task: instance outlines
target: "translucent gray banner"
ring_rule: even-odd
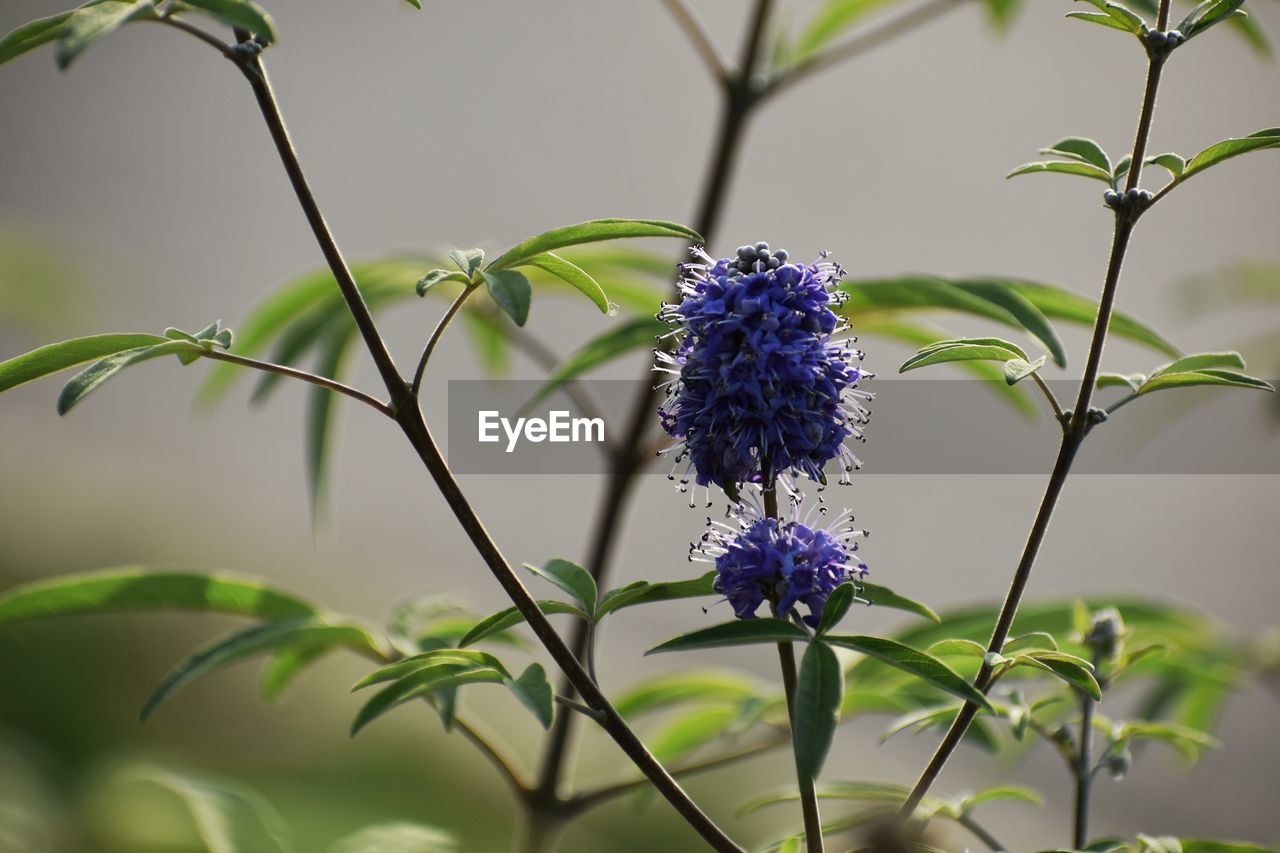
[[[977,380],[888,378],[869,381],[863,387],[875,391],[867,443],[853,447],[864,463],[862,475],[896,474],[1017,475],[1046,474],[1053,462],[1059,429],[1030,379],[1014,388],[1021,400],[1021,409],[991,384]],[[617,440],[637,392],[649,386],[631,380],[584,380],[530,404],[544,384],[534,380],[451,380],[448,384],[447,459],[456,473],[499,475],[592,475],[608,473],[608,448]],[[1206,387],[1162,391],[1134,400],[1093,431],[1078,456],[1074,471],[1084,474],[1177,475],[1233,475],[1280,474],[1280,402],[1273,395],[1251,390]],[[1078,383],[1058,379],[1048,383],[1065,407],[1073,402]],[[1107,406],[1125,395],[1124,389],[1106,389],[1097,394],[1094,405]],[[646,472],[665,475],[672,463],[656,456]],[[656,411],[651,436],[659,436]]]

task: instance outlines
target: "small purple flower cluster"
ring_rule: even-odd
[[[815,525],[812,518],[799,519],[799,503],[793,504],[792,519],[785,521],[766,516],[754,501],[737,505],[729,511],[737,525],[708,520],[708,531],[694,547],[691,558],[713,561],[717,570],[716,589],[726,597],[739,619],[754,618],[761,604],[768,600],[775,613],[786,616],[797,604],[804,604],[809,612],[802,620],[816,627],[829,594],[840,584],[861,579],[868,573],[867,565],[856,558],[858,540],[868,534],[853,525],[853,516],[846,511],[822,528]]]
[[[717,485],[730,490],[745,482],[772,484],[779,475],[802,474],[824,483],[823,466],[839,457],[846,477],[861,463],[846,446],[848,439],[860,440],[869,414],[864,404],[871,396],[857,387],[860,380],[871,376],[858,366],[863,354],[845,341],[832,340],[845,327],[832,309],[838,298],[830,289],[844,274],[839,266],[824,259],[804,266],[788,263],[786,251],[771,252],[764,243],[738,250],[738,257],[715,260],[695,249],[699,262],[683,265],[682,303],[665,307],[662,315],[682,336],[674,354],[659,353],[659,368],[675,375],[659,412],[663,429],[678,442],[672,475],[685,462],[680,483],[687,484],[691,472],[697,485]]]

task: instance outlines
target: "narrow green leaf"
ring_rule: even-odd
[[[379,653],[378,645],[363,629],[351,624],[332,624],[313,618],[304,618],[266,622],[230,633],[199,649],[183,660],[168,674],[144,705],[140,717],[144,722],[162,702],[186,685],[231,663],[255,655],[268,653],[293,645],[311,646],[318,642],[338,643]]]
[[[313,519],[320,520],[324,509],[327,493],[332,441],[334,435],[340,395],[321,387],[314,386],[308,390],[306,422],[306,466]],[[356,336],[354,326],[349,326],[334,334],[328,335],[321,345],[318,361],[314,369],[317,374],[336,380],[341,378],[346,363],[352,355]]]
[[[531,663],[519,677],[508,682],[507,686],[515,696],[534,716],[545,730],[550,728],[554,712],[553,690],[547,679],[545,669],[539,663]]]
[[[838,585],[829,595],[823,607],[816,633],[819,637],[835,627],[848,611],[858,593],[858,586],[851,580]]]
[[[957,288],[989,301],[1008,312],[1020,327],[1039,341],[1059,366],[1066,366],[1066,351],[1063,342],[1045,315],[1034,303],[1005,282],[976,279],[961,279],[953,282]]]
[[[796,687],[794,732],[793,743],[798,773],[803,780],[816,778],[823,766],[838,724],[844,684],[843,674],[838,659],[830,647],[817,639],[808,644],[802,659]]]
[[[180,798],[191,816],[201,849],[216,853],[292,853],[288,829],[270,803],[257,792],[245,785],[227,780],[186,773],[179,774],[156,767],[129,767],[116,777],[122,781],[144,782],[161,787]]]
[[[1188,39],[1200,34],[1213,26],[1238,14],[1244,14],[1240,7],[1244,4],[1244,0],[1208,0],[1197,5],[1179,24],[1177,29]]]
[[[1280,126],[1262,130],[1241,138],[1231,138],[1215,144],[1198,153],[1187,162],[1182,178],[1184,180],[1212,166],[1237,156],[1257,150],[1280,147]]]
[[[391,684],[373,696],[358,712],[352,724],[350,732],[353,736],[378,717],[406,702],[446,688],[478,683],[502,683],[510,678],[503,673],[489,668],[463,668],[447,665],[438,665],[419,670]]]
[[[1123,28],[1136,35],[1140,34],[1148,27],[1143,19],[1126,6],[1120,3],[1109,0],[1084,0],[1112,18]]]
[[[949,638],[934,643],[925,651],[932,655],[943,655],[952,656],[959,655],[985,658],[988,652],[987,647],[976,641],[964,638]]]
[[[597,610],[597,619],[610,612],[647,603],[709,596],[715,594],[714,585],[716,574],[714,569],[697,578],[688,580],[646,584],[644,589],[634,589],[625,596],[604,596]]]
[[[739,713],[737,708],[729,706],[707,706],[692,709],[679,715],[650,739],[650,748],[655,757],[661,762],[669,764],[690,754],[702,747],[725,736],[726,731],[732,726]]]
[[[1016,786],[998,786],[983,790],[977,793],[964,797],[960,802],[961,812],[966,814],[980,806],[992,802],[1017,802],[1035,805],[1044,805],[1044,799],[1038,792],[1024,787]]]
[[[522,265],[529,265],[540,268],[563,280],[587,296],[603,314],[609,315],[611,309],[607,296],[596,280],[576,265],[553,253],[547,252],[527,259]]]
[[[355,692],[376,684],[402,680],[426,669],[436,668],[487,669],[498,673],[505,679],[510,679],[511,675],[499,659],[489,653],[468,649],[443,648],[411,656],[379,668],[356,682],[351,689]]]
[[[17,28],[0,39],[0,65],[52,41],[56,38],[60,28],[70,16],[72,12],[64,12],[52,16],[32,21]]]
[[[94,390],[124,369],[139,363],[172,354],[204,352],[201,348],[181,340],[167,340],[163,343],[118,352],[94,363],[71,379],[64,387],[58,399],[57,408],[59,414],[64,415]]]
[[[416,294],[424,297],[430,288],[444,281],[451,281],[469,285],[471,280],[467,274],[457,271],[442,269],[433,269],[426,273],[423,277],[419,279],[415,287]]]
[[[695,670],[663,674],[643,681],[631,687],[614,702],[619,714],[625,717],[634,717],[644,713],[663,710],[679,704],[694,702],[737,706],[758,693],[748,679],[736,673],[713,670]]]
[[[502,255],[488,266],[489,271],[504,270],[521,264],[531,257],[564,247],[605,240],[645,237],[677,237],[697,243],[703,242],[701,236],[684,226],[676,223],[654,220],[630,219],[599,219],[553,229],[525,240]]]
[[[1274,387],[1266,381],[1237,372],[1219,369],[1206,369],[1197,371],[1164,374],[1150,379],[1141,386],[1137,393],[1143,395],[1172,388],[1208,385],[1235,387],[1274,392]]]
[[[141,349],[165,343],[169,340],[160,336],[145,334],[105,334],[79,338],[47,345],[0,363],[0,392],[90,361],[127,351]]]
[[[557,558],[549,560],[540,567],[527,563],[523,564],[527,570],[551,582],[576,599],[590,618],[594,619],[596,614],[598,591],[595,580],[587,570],[573,562]]]
[[[1031,649],[1049,650],[1055,652],[1059,651],[1058,643],[1052,635],[1044,631],[1033,631],[1014,637],[1003,644],[1002,653],[1010,654],[1016,651]]]
[[[1055,156],[1064,155],[1082,162],[1094,165],[1110,174],[1113,172],[1113,166],[1109,157],[1099,144],[1091,139],[1080,137],[1069,137],[1059,141],[1050,147],[1040,151],[1042,155]]]
[[[219,574],[213,575],[173,572],[155,572],[136,567],[123,567],[45,579],[18,585],[0,594],[0,623],[83,613],[106,613],[168,609],[207,611],[269,619],[288,619],[315,615],[316,610],[313,606],[291,595],[266,586],[261,581]]]
[[[1126,387],[1132,390],[1136,391],[1147,378],[1145,374],[1137,373],[1127,374],[1109,373],[1103,372],[1098,375],[1095,386],[1099,389],[1110,387]]]
[[[1035,173],[1058,173],[1086,177],[1101,181],[1109,185],[1112,181],[1112,175],[1110,171],[1105,171],[1091,164],[1077,161],[1042,161],[1026,163],[1016,168],[1006,175],[1006,178]]]
[[[931,728],[942,728],[951,724],[959,713],[961,705],[928,706],[908,713],[891,722],[889,726],[880,736],[880,742],[884,743],[899,733],[913,728],[922,731]],[[1002,745],[994,732],[980,717],[973,720],[965,736],[965,740],[991,753],[997,753]]]
[[[1167,153],[1146,158],[1145,162],[1149,164],[1154,164],[1160,166],[1168,171],[1174,179],[1178,179],[1182,177],[1186,167],[1186,160],[1176,153]]]
[[[1246,365],[1242,356],[1237,352],[1199,353],[1185,356],[1161,367],[1153,371],[1150,378],[1155,378],[1164,374],[1173,373],[1192,372],[1208,368],[1245,369]]]
[[[464,310],[461,318],[467,327],[473,348],[486,374],[492,378],[504,376],[509,372],[510,364],[511,344],[508,334],[507,321],[502,313],[476,310]]]
[[[940,621],[938,614],[927,605],[903,596],[899,595],[886,587],[866,582],[859,582],[859,597],[869,602],[873,606],[879,606],[903,611],[915,614],[936,623]]]
[[[250,0],[182,0],[186,5],[195,7],[204,11],[222,23],[230,27],[243,29],[252,33],[265,43],[276,42],[277,34],[272,20],[265,10]]]
[[[829,644],[854,650],[873,657],[912,674],[945,691],[964,700],[972,702],[989,712],[995,711],[985,696],[949,667],[934,657],[896,641],[884,638],[850,635],[829,635],[824,638]]]
[[[1183,853],[1270,853],[1274,849],[1251,843],[1202,839],[1180,839]]]
[[[646,655],[664,652],[697,650],[741,645],[798,641],[807,641],[808,635],[804,630],[791,623],[779,619],[766,618],[734,621],[695,631],[669,640],[647,651]]]
[[[124,24],[141,17],[154,15],[155,9],[151,0],[103,0],[99,3],[75,9],[58,30],[55,55],[58,66],[65,70],[92,42],[109,34]]]
[[[945,345],[923,349],[903,363],[899,368],[900,373],[923,367],[950,362],[972,360],[991,360],[1004,362],[1014,358],[1026,359],[1026,353],[1014,344],[996,339],[973,339],[981,342],[961,341],[949,342]]]
[[[1133,32],[1127,24],[1104,12],[1072,11],[1067,13],[1064,17],[1081,20],[1097,24],[1125,32]]]
[[[810,57],[852,27],[879,9],[889,4],[893,0],[826,0],[817,10],[791,49],[795,61]]]
[[[406,822],[384,822],[365,827],[341,839],[328,849],[328,853],[456,853],[460,848],[457,839],[445,831],[432,827]],[[422,7],[414,0],[409,0],[417,9]]]
[[[1048,356],[1042,356],[1031,362],[1018,358],[1007,361],[1004,366],[1005,380],[1008,385],[1014,385],[1023,379],[1037,372],[1046,362]]]
[[[1071,321],[1091,328],[1097,314],[1097,303],[1061,287],[1013,279],[993,279],[1015,290],[1030,301],[1048,317]],[[1171,356],[1181,355],[1180,350],[1151,327],[1124,312],[1113,312],[1110,327],[1110,333],[1130,340]]]
[[[269,701],[276,701],[287,688],[304,670],[338,645],[337,643],[317,643],[315,644],[284,649],[276,653],[266,664],[261,675],[260,685],[263,698]]]
[[[1047,672],[1087,694],[1096,701],[1101,701],[1102,695],[1100,686],[1089,669],[1071,661],[1055,657],[1042,656],[1035,653],[1024,653],[1012,657],[1013,667],[1024,666]]]
[[[527,320],[531,304],[532,290],[528,279],[520,272],[513,270],[481,271],[491,297],[518,326],[523,326]]]
[[[458,641],[458,647],[465,647],[506,630],[525,621],[523,614],[515,607],[510,607],[482,619]],[[562,602],[549,600],[541,600],[536,603],[544,614],[564,614],[576,616],[586,621],[591,621],[591,616],[576,607]]]

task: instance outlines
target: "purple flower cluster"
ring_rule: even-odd
[[[830,289],[844,274],[839,265],[823,259],[807,265],[789,263],[787,253],[761,244],[739,248],[736,258],[715,259],[695,249],[696,262],[683,265],[682,303],[665,307],[662,315],[682,337],[674,354],[659,353],[658,369],[675,374],[659,413],[666,434],[678,440],[672,479],[683,461],[682,486],[688,483],[690,472],[698,485],[715,484],[731,491],[748,482],[772,484],[779,475],[800,474],[824,483],[823,467],[832,459],[841,459],[845,479],[860,463],[845,442],[860,439],[870,413],[863,403],[873,396],[857,389],[858,381],[871,376],[858,366],[863,353],[833,338],[845,328],[833,309],[839,298]]]
[[[739,619],[755,618],[760,605],[768,600],[774,612],[785,619],[798,604],[804,604],[809,610],[803,621],[816,627],[829,594],[842,583],[866,577],[868,567],[856,558],[857,539],[868,534],[852,525],[853,517],[846,511],[825,527],[814,527],[811,519],[800,520],[797,502],[789,522],[765,516],[755,503],[743,503],[730,510],[736,525],[708,520],[709,529],[693,550],[702,560],[713,561],[717,572],[716,589],[725,596]]]

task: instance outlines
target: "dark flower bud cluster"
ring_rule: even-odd
[[[755,496],[730,508],[731,523],[708,520],[708,532],[691,547],[690,560],[713,562],[717,572],[715,589],[724,595],[739,618],[754,619],[761,604],[768,601],[773,612],[784,617],[800,603],[810,611],[802,619],[811,626],[816,626],[830,593],[843,582],[859,580],[869,574],[866,564],[857,559],[858,540],[869,534],[853,525],[854,518],[847,510],[823,526],[817,526],[811,509],[807,518],[800,518],[800,502],[795,500],[789,521],[766,516]],[[818,504],[818,517],[825,515],[825,508]]]
[[[1143,32],[1141,38],[1149,53],[1153,55],[1167,54],[1186,41],[1186,37],[1177,29],[1165,31],[1153,29],[1148,29]]]
[[[1151,192],[1134,187],[1123,192],[1109,190],[1104,193],[1104,205],[1118,212],[1135,213],[1143,211],[1150,205],[1153,197]]]
[[[838,458],[844,469],[843,482],[860,463],[845,442],[861,440],[870,414],[865,404],[874,396],[857,388],[860,381],[873,375],[861,369],[862,352],[835,336],[847,328],[833,310],[840,297],[830,289],[843,275],[843,270],[824,256],[807,266],[789,262],[787,253],[760,243],[741,247],[734,258],[715,259],[695,249],[695,262],[682,265],[682,303],[665,306],[660,315],[681,339],[674,354],[658,352],[657,370],[673,374],[659,412],[664,431],[679,442],[670,449],[676,457],[670,476],[686,488],[691,476],[698,485],[719,485],[732,493],[743,483],[771,484],[780,476],[797,473],[825,483],[824,465]]]
[[[1089,629],[1083,640],[1099,659],[1114,659],[1121,651],[1126,633],[1124,622],[1119,612],[1113,608],[1106,608],[1093,614]]]

